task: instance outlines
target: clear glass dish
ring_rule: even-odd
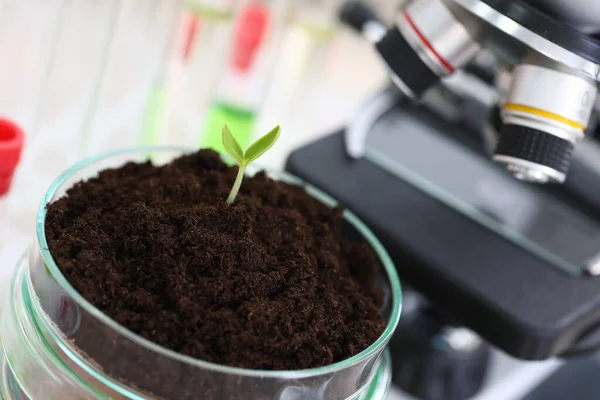
[[[37,320],[37,316],[32,311],[32,300],[27,281],[29,274],[29,260],[25,255],[18,264],[10,286],[10,295],[4,308],[0,331],[5,350],[0,355],[0,398],[6,400],[21,400],[38,399],[39,393],[43,393],[43,399],[123,399],[128,398],[110,390],[69,360],[65,353],[60,350],[56,343],[51,342]],[[390,354],[386,351],[377,365],[375,375],[356,400],[385,400],[390,387],[392,374]],[[292,396],[280,398],[299,399]]]
[[[344,212],[348,234],[363,236],[377,253],[384,268],[379,281],[387,297],[382,311],[388,322],[385,331],[372,345],[352,358],[321,368],[292,371],[266,371],[235,368],[210,363],[182,355],[152,343],[120,326],[89,303],[71,287],[54,262],[48,250],[44,230],[46,204],[60,197],[76,182],[94,176],[101,170],[120,166],[129,161],[143,162],[150,159],[157,164],[166,163],[189,150],[178,148],[139,148],[103,154],[83,161],[62,174],[52,185],[43,199],[37,218],[37,240],[15,273],[8,304],[3,314],[1,332],[6,366],[3,373],[4,390],[15,390],[31,399],[178,399],[270,399],[285,400],[308,399],[377,399],[376,394],[386,392],[389,385],[389,361],[382,360],[382,355],[398,323],[401,305],[400,283],[395,268],[388,255],[374,235],[349,211]],[[323,203],[332,206],[337,203],[328,196],[283,172],[267,172],[273,178],[304,186],[311,195]],[[256,173],[260,168],[252,168],[248,173]]]

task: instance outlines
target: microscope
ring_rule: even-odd
[[[421,400],[465,400],[479,392],[486,373],[492,347],[517,359],[532,361],[584,357],[600,349],[600,142],[598,138],[600,48],[600,3],[589,0],[550,1],[466,0],[410,0],[399,9],[390,27],[362,2],[349,0],[342,7],[340,19],[370,41],[390,75],[390,84],[368,99],[345,128],[290,154],[285,169],[329,193],[365,221],[391,252],[404,285],[403,318],[391,348],[395,363],[394,383]]]

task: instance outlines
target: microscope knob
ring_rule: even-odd
[[[376,48],[389,69],[390,74],[395,84],[407,95],[411,97],[420,97],[431,87],[438,83],[441,77],[432,70],[423,60],[397,28],[392,28],[382,40],[376,44]]]
[[[479,42],[475,41],[467,28],[458,18],[450,6],[450,2],[439,0],[417,0],[406,3],[402,11],[395,20],[395,23],[381,40],[376,43],[376,49],[388,68],[391,77],[394,82],[404,94],[411,98],[420,98],[430,88],[446,77],[468,64],[479,52],[481,48]]]
[[[472,332],[464,328],[447,326],[431,330],[431,321],[423,320],[413,320],[411,324],[402,325],[395,335],[390,346],[392,356],[393,374],[393,383],[408,394],[420,400],[465,400],[470,398],[478,392],[482,386],[487,372],[489,357],[489,346]]]
[[[511,170],[517,178],[530,181],[541,181],[549,179],[558,182],[564,181],[570,165],[574,150],[574,146],[572,142],[546,132],[526,126],[507,124],[502,127],[497,148],[493,158],[498,161],[510,162]]]

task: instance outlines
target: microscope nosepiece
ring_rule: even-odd
[[[479,44],[474,41],[467,30],[448,8],[443,0],[417,0],[410,3],[399,15],[393,28],[376,44],[377,50],[387,65],[393,80],[400,89],[409,97],[418,98],[428,89],[450,74],[470,61],[477,53],[480,48]]]
[[[583,138],[595,102],[597,91],[595,82],[568,72],[536,65],[522,64],[514,68],[513,80],[505,103],[501,112],[503,125],[500,132],[500,139],[493,158],[497,162],[504,163],[517,179],[539,183],[563,183],[567,175],[576,142]]]

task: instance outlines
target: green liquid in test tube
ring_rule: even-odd
[[[209,148],[219,152],[224,152],[221,140],[221,130],[224,124],[228,125],[240,143],[242,147],[246,147],[252,142],[258,113],[262,105],[270,70],[269,51],[274,51],[273,35],[274,13],[268,1],[250,1],[240,12],[235,31],[230,58],[222,80],[219,85],[215,96],[206,116],[199,144],[201,148]]]

